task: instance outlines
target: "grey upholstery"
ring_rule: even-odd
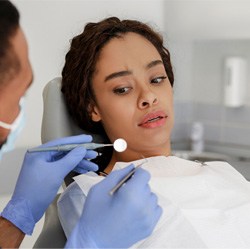
[[[42,125],[41,136],[42,143],[46,143],[46,142],[57,138],[81,134],[87,134],[86,132],[77,127],[70,117],[67,111],[61,91],[61,78],[59,77],[50,81],[45,87],[43,93],[44,110],[43,111]],[[66,241],[66,239],[58,217],[57,208],[57,203],[58,195],[50,206],[47,210],[45,216],[45,222],[42,231],[33,247],[35,248],[63,248]],[[103,139],[99,136],[94,135],[92,139],[96,142],[103,142]]]
[[[51,205],[50,205],[45,214],[45,219],[42,231],[35,243],[33,248],[64,248],[64,246],[66,242],[66,237],[62,228],[58,217],[57,208],[57,201],[60,195],[58,194]]]
[[[102,137],[82,130],[74,123],[70,116],[68,112],[63,98],[63,94],[61,92],[61,78],[57,77],[50,81],[45,87],[43,93],[43,102],[44,106],[42,124],[41,137],[42,143],[46,143],[48,141],[61,137],[76,135],[83,134],[92,134],[94,142],[100,142],[100,143],[104,141]]]
[[[61,79],[62,78],[58,77],[49,82],[45,87],[43,91],[43,102],[44,106],[43,113],[42,125],[41,136],[42,143],[61,137],[66,136],[70,136],[80,134],[84,132],[81,129],[77,127],[71,119],[67,111],[61,91]]]
[[[46,85],[43,92],[43,100],[44,106],[42,122],[41,139],[43,144],[44,143],[54,139],[65,136],[73,135],[83,133],[71,120],[68,113],[67,113],[65,104],[60,90],[61,84],[61,78],[55,78]],[[66,242],[66,238],[58,217],[57,208],[57,201],[60,195],[58,194],[52,204],[50,205],[45,214],[45,219],[42,231],[35,243],[33,248],[63,248]]]

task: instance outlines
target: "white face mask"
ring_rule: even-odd
[[[9,135],[8,135],[6,143],[2,145],[0,152],[0,161],[4,152],[5,153],[14,149],[14,145],[17,138],[23,128],[25,124],[24,104],[24,98],[21,98],[19,105],[20,105],[20,111],[17,117],[13,123],[12,124],[8,124],[4,122],[0,121],[0,126],[6,129],[9,129],[10,131]]]

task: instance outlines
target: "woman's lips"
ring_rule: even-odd
[[[164,111],[156,111],[158,112],[153,112],[145,115],[142,120],[139,124],[138,126],[145,128],[154,128],[159,127],[165,124],[167,116]]]

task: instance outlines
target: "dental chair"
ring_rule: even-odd
[[[58,77],[48,82],[43,91],[43,102],[44,106],[42,122],[41,135],[41,140],[43,144],[51,140],[56,139],[62,137],[83,134],[90,134],[84,131],[77,126],[71,118],[67,110],[61,90],[61,79],[62,78]],[[50,205],[45,214],[45,219],[43,227],[41,233],[35,243],[33,248],[63,248],[66,242],[66,237],[61,226],[58,216],[57,209],[57,201],[60,195],[59,193],[51,205]],[[65,186],[69,185],[73,180],[73,173],[70,173],[65,179]],[[93,141],[103,143],[103,139],[99,136],[91,134],[93,136]]]

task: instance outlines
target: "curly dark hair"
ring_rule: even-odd
[[[108,139],[101,122],[93,122],[90,116],[90,112],[89,107],[95,103],[95,98],[92,86],[92,81],[93,75],[96,69],[96,65],[101,52],[104,46],[113,38],[119,38],[129,32],[133,32],[142,36],[152,43],[159,53],[161,57],[171,85],[173,86],[174,82],[174,77],[171,64],[169,51],[164,47],[162,36],[156,32],[147,24],[134,20],[121,20],[116,17],[111,17],[96,23],[88,23],[85,27],[82,33],[74,37],[72,40],[70,48],[66,55],[66,59],[64,67],[62,71],[62,89],[68,110],[74,121],[84,130],[88,133],[93,133],[103,136],[108,142]]]
[[[1,0],[0,3],[0,45],[1,43],[0,50],[0,88],[6,83],[14,77],[14,76],[20,69],[20,63],[17,56],[15,52],[12,48],[11,42],[11,38],[15,35],[19,26],[19,17],[20,19],[19,13],[15,6],[11,2],[7,0]]]

